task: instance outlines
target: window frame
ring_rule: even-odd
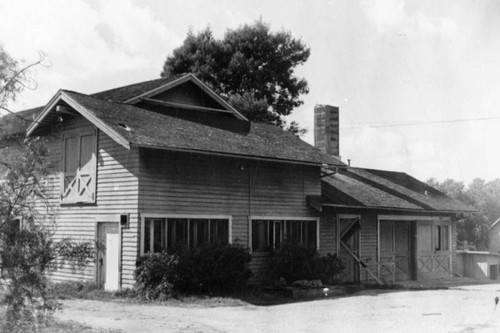
[[[228,243],[232,244],[232,215],[203,215],[181,214],[159,214],[141,213],[140,224],[140,256],[148,255],[146,254],[150,252],[145,252],[145,225],[147,219],[166,219],[164,220],[173,219],[187,219],[188,226],[187,231],[187,238],[189,244],[190,233],[190,227],[189,227],[191,220],[228,220]],[[154,242],[150,242],[150,249],[152,243],[154,247]],[[167,230],[168,226],[164,229]]]
[[[316,222],[316,247],[319,252],[320,246],[320,217],[310,217],[301,216],[303,217],[292,216],[251,216],[248,220],[248,228],[249,232],[248,239],[248,247],[251,253],[267,253],[270,251],[253,251],[253,230],[252,226],[254,221],[262,220],[273,221],[275,225],[276,222],[283,223],[283,229],[282,240],[286,232],[286,221],[303,221]],[[275,232],[273,232],[273,239],[275,236]]]
[[[79,131],[75,130],[67,131],[63,134],[61,142],[61,163],[60,180],[60,204],[63,205],[88,204],[95,204],[97,197],[97,178],[98,144],[98,129],[90,129],[92,130]],[[91,190],[92,192],[92,198],[84,200],[79,196],[76,200],[65,199],[64,194],[66,190],[65,184],[66,166],[66,141],[71,138],[77,138],[77,146],[76,150],[77,158],[77,168],[74,172],[76,177],[77,170],[78,172],[81,168],[81,145],[82,137],[92,135],[93,139],[92,145],[94,160],[92,163],[93,173],[94,178]]]

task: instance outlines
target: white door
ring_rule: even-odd
[[[98,252],[97,280],[99,285],[107,291],[114,291],[119,289],[119,242],[118,223],[99,223],[98,234],[98,241],[99,245]]]

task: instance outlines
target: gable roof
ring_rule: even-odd
[[[176,87],[189,81],[193,83],[219,104],[222,109],[229,111],[238,119],[248,121],[248,119],[239,112],[217,94],[212,91],[208,86],[191,73],[185,73],[171,76],[167,78],[162,78],[138,83],[109,90],[93,94],[92,96],[110,101],[132,105],[159,94]]]
[[[453,213],[464,212],[471,212],[475,210],[448,196],[441,192],[405,173],[389,171],[349,167],[337,173],[323,177],[321,206],[367,208],[389,210],[402,210],[420,212]]]
[[[249,130],[245,132],[235,132],[147,110],[131,105],[116,103],[71,91],[61,90],[51,101],[33,124],[27,130],[28,135],[35,133],[54,120],[56,104],[65,103],[77,111],[113,139],[128,149],[132,146],[161,149],[236,156],[310,164],[345,165],[334,157],[324,154],[295,136],[272,125],[249,123]]]

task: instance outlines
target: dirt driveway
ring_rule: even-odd
[[[57,315],[61,320],[72,320],[92,326],[111,329],[120,329],[126,332],[326,332],[330,331],[345,332],[500,332],[500,305],[494,310],[494,297],[500,294],[500,285],[478,285],[447,290],[391,292],[387,293],[364,292],[364,294],[350,297],[264,307],[244,304],[232,307],[218,307],[142,305],[111,302],[76,300],[63,301],[64,310]]]

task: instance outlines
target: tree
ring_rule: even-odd
[[[429,179],[427,183],[432,186],[453,198],[458,200],[471,207],[475,208],[478,212],[470,214],[465,214],[464,218],[459,220],[458,227],[458,237],[459,246],[463,248],[473,247],[474,248],[486,243],[488,239],[488,226],[500,216],[500,178],[486,183],[483,179],[476,178],[466,187],[463,182],[458,182],[451,179],[447,179],[443,182],[439,182],[434,179]]]
[[[65,261],[76,261],[80,265],[86,265],[93,254],[93,248],[84,242],[79,244],[67,239],[57,241],[53,238],[56,214],[50,203],[50,189],[45,184],[44,180],[48,175],[47,151],[45,143],[41,138],[6,137],[5,133],[0,133],[0,139],[8,146],[1,148],[0,161],[0,269],[1,273],[0,278],[7,287],[8,292],[2,302],[7,305],[7,320],[2,329],[12,331],[23,331],[36,329],[50,320],[53,312],[58,308],[58,303],[47,294],[47,275],[50,270],[57,269],[57,265]],[[43,61],[43,54],[37,62],[21,67],[0,47],[0,108],[11,114],[0,119],[3,130],[10,128],[8,123],[20,118],[28,124],[30,120],[20,117],[8,109],[8,102],[14,99],[27,84],[27,70]]]
[[[308,93],[308,85],[306,80],[295,76],[294,71],[296,67],[306,62],[310,54],[310,49],[299,39],[294,39],[289,31],[271,32],[268,24],[259,20],[251,25],[246,24],[234,30],[228,30],[220,41],[215,39],[209,27],[196,35],[190,30],[182,46],[176,49],[166,59],[161,76],[166,77],[177,74],[191,72],[228,100],[235,107],[253,121],[271,123],[284,127],[285,123],[283,117],[289,115],[293,109],[303,104],[300,95]]]

